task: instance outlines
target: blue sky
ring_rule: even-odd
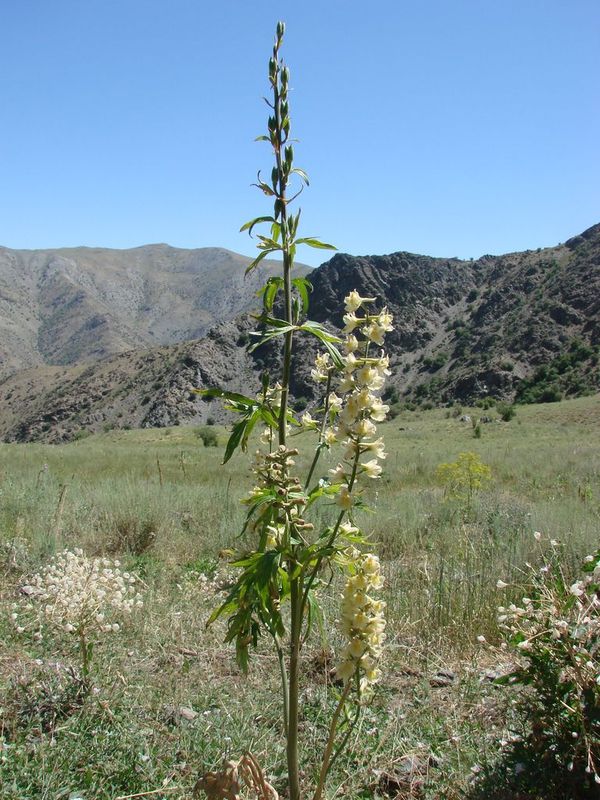
[[[466,258],[555,244],[600,221],[600,3],[596,0],[477,0],[268,2],[181,0],[0,0],[0,108],[0,245],[18,248],[77,246],[131,247],[156,241],[182,247],[222,246],[251,255],[254,244],[237,230],[248,218],[269,212],[268,200],[250,187],[259,167],[270,168],[268,146],[252,141],[265,127],[266,65],[278,17],[288,23],[284,54],[292,72],[292,118],[297,164],[308,171],[312,184],[302,197],[303,235],[318,235],[353,254],[379,254],[401,250]],[[323,253],[304,250],[298,260],[319,264]]]

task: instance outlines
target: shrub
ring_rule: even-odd
[[[527,734],[512,744],[501,763],[509,786],[519,796],[553,798],[597,798],[600,772],[600,551],[586,557],[580,574],[574,581],[566,576],[562,550],[557,541],[541,544],[538,566],[526,565],[523,582],[518,586],[510,586],[499,580],[498,587],[509,591],[517,600],[499,608],[498,623],[508,646],[520,660],[517,669],[496,682],[506,685],[526,687],[518,696],[518,704],[527,728]],[[536,532],[536,539],[542,542],[542,535]]]
[[[391,385],[382,393],[382,398],[387,402],[391,404],[398,403],[400,399],[399,394],[397,387]]]
[[[433,356],[426,356],[423,360],[423,365],[428,369],[432,371],[436,371],[442,367],[446,364],[449,358],[448,354],[444,352],[440,352]]]
[[[195,430],[195,435],[202,440],[204,447],[218,447],[218,437],[216,431],[207,422],[207,425],[200,427]]]
[[[515,405],[500,401],[496,405],[496,409],[500,415],[501,419],[506,422],[510,421],[514,418],[516,414],[516,410]]]
[[[475,452],[461,452],[455,462],[441,463],[436,470],[436,475],[439,481],[444,485],[446,496],[450,499],[465,501],[470,504],[475,493],[485,486],[491,479],[491,469],[481,461],[480,457]]]

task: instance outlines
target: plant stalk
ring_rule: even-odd
[[[351,681],[348,681],[339,700],[330,724],[328,739],[322,762],[319,780],[317,787],[313,796],[313,800],[321,800],[325,782],[330,767],[330,763],[334,745],[336,732],[341,714],[352,686]]]
[[[299,578],[293,578],[290,585],[291,595],[291,621],[290,644],[289,683],[289,699],[288,706],[289,724],[287,738],[287,757],[289,788],[289,800],[300,800],[298,748],[299,705],[298,701],[299,689],[300,643],[302,624],[302,596]]]

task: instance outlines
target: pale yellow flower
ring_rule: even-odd
[[[368,477],[373,478],[378,478],[382,472],[382,468],[379,464],[375,458],[369,461],[361,464],[364,472]]]
[[[370,323],[362,328],[362,333],[371,341],[381,346],[384,344],[385,329],[379,325],[374,319]]]
[[[351,333],[355,328],[361,324],[362,320],[356,316],[355,312],[349,312],[343,316],[344,327],[343,330],[344,333]]]
[[[353,428],[354,433],[359,437],[368,437],[373,435],[376,431],[376,426],[369,419],[363,419],[359,420]]]
[[[357,310],[365,303],[374,302],[375,298],[361,297],[357,290],[352,290],[345,298],[345,309],[349,312],[353,312]]]
[[[349,510],[352,506],[354,501],[352,496],[349,490],[347,485],[343,484],[340,488],[340,490],[336,498],[336,503],[344,510]]]
[[[352,334],[348,334],[345,338],[343,346],[344,350],[347,354],[355,352],[359,347],[359,342],[357,338]]]
[[[389,405],[383,403],[379,397],[375,397],[372,403],[371,408],[371,412],[370,414],[371,418],[377,422],[381,422],[384,421],[389,411]]]

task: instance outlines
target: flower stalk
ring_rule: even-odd
[[[342,603],[343,635],[349,640],[336,670],[344,686],[332,716],[314,800],[320,800],[332,762],[347,743],[349,725],[335,752],[341,719],[351,701],[355,703],[357,720],[361,701],[379,675],[376,665],[384,638],[383,603],[366,594],[382,587],[377,557],[357,549],[365,543],[354,517],[365,504],[363,480],[378,479],[385,454],[382,438],[376,438],[376,423],[384,420],[387,410],[380,397],[390,362],[380,349],[385,333],[393,328],[388,310],[372,311],[374,300],[352,291],[345,299],[344,339],[308,318],[310,281],[292,275],[297,245],[335,249],[313,237],[298,237],[300,212],[292,213],[289,206],[309,181],[304,171],[294,165],[294,152],[290,143],[289,72],[279,56],[285,28],[279,22],[268,70],[272,96],[266,134],[258,138],[270,144],[275,158],[270,183],[262,180],[259,171],[257,187],[273,200],[273,214],[255,218],[241,227],[252,235],[255,226],[270,225],[269,235],[257,234],[259,254],[247,268],[252,271],[267,254],[280,253],[284,264],[281,277],[269,278],[262,291],[263,310],[250,352],[267,342],[282,340],[282,371],[275,383],[265,374],[261,392],[253,398],[216,389],[202,390],[205,395],[224,398],[230,410],[240,415],[224,453],[226,462],[238,447],[246,451],[252,430],[261,424],[260,445],[254,460],[255,485],[243,501],[248,510],[243,532],[255,535],[256,548],[239,554],[233,564],[241,571],[225,602],[213,612],[209,622],[224,614],[228,617],[227,641],[235,641],[238,661],[242,669],[248,669],[249,649],[265,631],[273,638],[280,668],[289,799],[302,800],[304,789],[300,780],[300,715],[301,651],[309,635],[323,568],[343,568],[347,577]],[[311,374],[315,382],[326,384],[322,405],[298,420],[290,407],[290,383],[295,335],[315,336],[323,346]],[[304,481],[294,473],[297,450],[289,447],[288,427],[294,425],[300,433],[317,432],[317,445]],[[318,532],[310,518],[317,503],[335,504],[339,510],[334,525]],[[343,449],[339,464],[312,486],[320,458],[334,447]],[[292,177],[301,180],[300,190],[288,197]],[[283,603],[289,604],[289,617],[282,614]],[[275,308],[282,308],[280,317],[275,316]]]

